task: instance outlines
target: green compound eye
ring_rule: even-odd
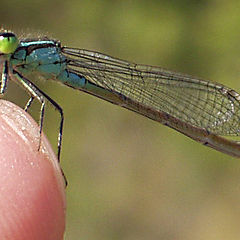
[[[13,53],[16,49],[19,43],[18,38],[13,33],[9,32],[4,32],[0,33],[0,53],[7,54]]]

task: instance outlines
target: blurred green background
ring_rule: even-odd
[[[152,239],[176,240],[225,239],[240,239],[240,161],[199,144],[176,132],[146,118],[83,93],[71,89],[52,82],[39,82],[38,85],[64,108],[65,118],[62,158],[62,166],[70,184],[67,189],[67,216],[66,239],[96,239],[100,240],[117,239],[131,240]],[[235,89],[240,90],[240,44],[240,2],[236,0],[181,0],[165,1],[161,0],[119,1],[104,0],[98,1],[87,1],[71,0],[65,1],[1,0],[0,17],[0,26],[12,30],[20,36],[33,36],[46,35],[52,38],[61,40],[63,45],[100,51],[114,56],[139,63],[155,65],[217,81]],[[58,127],[58,114],[49,106],[47,110],[44,130],[55,147]],[[26,95],[20,90],[10,84],[7,97],[21,106],[26,102]],[[33,107],[32,114],[38,119],[39,104]]]

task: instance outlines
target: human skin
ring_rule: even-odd
[[[17,106],[7,101],[0,100],[0,239],[9,239],[13,240],[28,239],[33,239],[58,240],[63,238],[65,227],[65,185],[58,162],[52,149],[46,138],[42,134],[40,148],[39,150],[39,127],[31,117],[23,110]]]

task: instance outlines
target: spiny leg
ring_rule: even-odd
[[[27,112],[31,105],[34,99],[34,98],[35,97],[31,96],[26,104],[24,108],[25,111]]]
[[[39,135],[40,133],[39,142],[38,151],[40,150],[41,144],[41,138],[42,134],[43,124],[45,109],[45,101],[43,97],[41,96],[39,96],[38,99],[40,101],[41,105],[40,111],[39,126]],[[27,113],[27,111],[30,107],[34,99],[34,98],[35,97],[31,96],[26,105],[24,109]]]
[[[2,96],[5,92],[7,85],[7,83],[9,75],[8,70],[9,72],[8,62],[6,61],[4,61],[2,65],[2,72],[0,86],[0,93]]]
[[[45,108],[45,101],[43,97],[38,94],[38,97],[37,97],[41,104],[40,112],[39,123],[39,139],[38,152],[40,149],[41,145],[41,141],[43,125],[44,116]],[[34,98],[32,95],[25,106],[24,110],[27,112],[31,105],[34,99]]]
[[[41,144],[41,138],[42,134],[43,124],[45,109],[45,101],[43,97],[43,99],[41,98],[43,101],[41,101],[40,115],[39,124],[39,135],[40,133],[39,144],[38,151],[40,150]]]
[[[45,98],[40,94],[36,91],[34,89],[36,96],[35,96],[41,104],[40,112],[39,123],[39,138],[38,151],[40,151],[41,146],[41,142],[42,134],[43,124],[45,109]],[[33,103],[34,98],[35,97],[31,96],[26,105],[24,109],[27,113],[27,111],[31,105],[32,101]],[[33,88],[32,89],[33,91]]]
[[[42,132],[44,115],[45,105],[46,100],[50,102],[60,114],[60,121],[58,139],[58,149],[57,154],[58,162],[60,162],[61,149],[62,143],[62,137],[63,127],[64,117],[62,108],[53,100],[45,93],[42,91],[34,84],[23,76],[18,72],[14,70],[12,70],[11,74],[11,78],[16,81],[16,82],[21,84],[21,86],[25,88],[31,95],[31,97],[28,102],[25,108],[28,109],[32,102],[34,98],[37,98],[40,103],[41,103],[40,120],[40,137]],[[67,180],[62,170],[62,174],[64,178],[65,182],[66,186],[67,184]]]

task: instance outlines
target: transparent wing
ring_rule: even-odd
[[[76,73],[86,77],[87,80],[97,85],[114,92],[119,93],[131,99],[141,105],[146,106],[155,111],[159,111],[167,113],[191,125],[202,128],[219,135],[240,135],[240,95],[233,90],[220,84],[191,77],[191,76],[173,72],[158,67],[136,64],[125,61],[96,52],[71,48],[63,47],[62,51],[68,60],[68,68]]]

